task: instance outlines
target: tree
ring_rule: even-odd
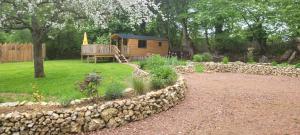
[[[147,22],[152,20],[151,19],[154,15],[148,7],[153,7],[153,9],[158,9],[158,7],[155,3],[150,0],[79,0],[14,0],[16,1],[8,0],[0,0],[0,29],[8,31],[13,30],[29,29],[31,33],[34,51],[34,78],[40,78],[45,77],[43,60],[42,57],[42,45],[49,32],[54,29],[63,29],[63,28],[68,20],[71,20],[75,23],[80,26],[80,24],[88,19],[92,20],[95,26],[100,27],[107,27],[107,23],[114,12],[121,11],[117,8],[121,8],[125,12],[129,14],[130,24],[142,23],[142,20]]]

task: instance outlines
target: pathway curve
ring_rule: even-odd
[[[202,74],[193,74],[185,75],[189,89],[186,94],[186,98],[182,103],[171,109],[165,112],[160,113],[141,121],[131,123],[115,129],[107,129],[89,134],[96,135],[153,135],[176,135],[185,134],[200,135],[205,134],[219,135],[228,134],[232,135],[239,134],[247,135],[262,134],[272,134],[284,135],[282,134],[296,135],[300,135],[300,78],[298,78],[251,75],[227,73],[206,73]]]

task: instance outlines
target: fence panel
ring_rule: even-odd
[[[0,44],[0,63],[9,62],[17,62],[32,61],[33,59],[33,45],[31,44],[16,44],[11,43],[7,44]],[[43,45],[43,58],[45,58],[46,54],[46,48],[44,44]]]

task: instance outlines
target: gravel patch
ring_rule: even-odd
[[[168,135],[189,134],[193,135],[208,134],[216,135],[225,134],[233,135],[238,134],[248,135],[261,134],[284,135],[282,134],[296,135],[300,134],[300,78],[252,75],[228,73],[206,73],[202,74],[189,74],[185,75],[189,89],[186,94],[186,99],[181,103],[175,107],[165,112],[155,115],[144,120],[131,123],[115,129],[106,129],[88,134],[93,135],[139,135],[143,134]]]

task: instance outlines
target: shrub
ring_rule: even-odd
[[[166,62],[165,58],[164,58],[159,55],[155,55],[153,56],[152,56],[145,60],[145,64],[146,63],[144,66],[146,67],[143,69],[149,69],[149,70],[159,66],[165,65],[166,63]]]
[[[169,58],[165,58],[166,62],[165,65],[170,65],[175,66],[182,65],[186,65],[186,62],[182,61],[180,61],[176,58],[178,57],[171,57]]]
[[[290,65],[287,63],[282,63],[277,65],[280,67],[288,67]]]
[[[140,95],[145,93],[147,89],[145,80],[141,78],[135,77],[132,79],[132,84],[134,89],[137,94],[141,94]]]
[[[193,56],[193,61],[196,62],[203,62],[203,56],[199,54],[197,54]]]
[[[32,95],[34,99],[35,102],[41,102],[43,99],[44,98],[40,92],[36,84],[32,84],[32,89],[33,91]]]
[[[150,84],[151,82],[151,88],[155,90],[164,88],[164,80],[160,78],[156,78],[154,77],[152,78]]]
[[[158,89],[168,86],[166,85],[171,85],[175,83],[177,79],[177,75],[176,73],[171,67],[167,66],[160,66],[162,67],[158,67],[152,70],[151,71],[152,76],[151,81],[151,87],[154,89]]]
[[[113,82],[107,87],[107,88],[105,92],[105,99],[110,100],[112,100],[120,98],[124,95],[122,95],[123,93],[124,87],[121,83]]]
[[[98,74],[94,72],[92,73],[91,73],[87,75],[86,76],[83,82],[81,82],[77,85],[79,85],[80,92],[84,93],[86,96],[91,97],[99,97],[98,90],[98,88],[102,79],[102,77]]]
[[[229,57],[225,56],[222,60],[223,65],[224,64],[228,64],[229,60]]]
[[[271,65],[272,63],[272,66],[277,66],[279,64],[275,61],[272,61]]]
[[[147,62],[145,61],[139,61],[139,63],[138,63],[140,68],[142,69],[146,69],[145,68],[147,64]]]
[[[73,98],[64,97],[59,100],[59,101],[62,106],[62,107],[66,107],[70,106],[71,101],[75,98]]]
[[[193,61],[198,62],[207,62],[212,60],[212,55],[209,53],[204,53],[202,54],[197,54],[193,56]]]
[[[195,67],[195,71],[199,73],[203,73],[205,69],[204,69],[203,65],[196,65]]]
[[[203,56],[203,61],[206,62],[212,61],[212,55],[209,53],[204,53]]]

